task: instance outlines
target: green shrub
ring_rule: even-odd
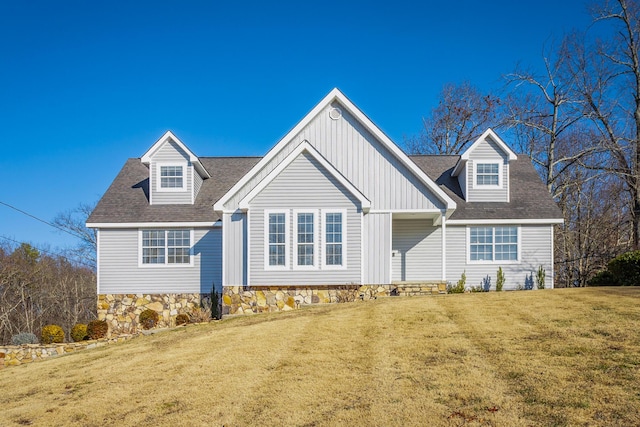
[[[503,271],[501,267],[500,266],[497,272],[496,285],[496,291],[498,292],[502,292],[505,281],[505,276]]]
[[[12,336],[11,341],[12,345],[34,344],[38,344],[38,340],[35,334],[26,332],[23,332]]]
[[[212,288],[211,295],[210,294],[211,300],[210,304],[211,304],[210,310],[211,312],[211,318],[215,319],[219,319],[221,318],[221,314],[220,303],[221,296],[215,289],[215,283]]]
[[[71,337],[75,343],[76,342],[82,341],[88,339],[87,332],[87,325],[85,324],[77,324],[75,325],[74,325],[71,331]]]
[[[108,323],[104,320],[91,320],[87,325],[87,329],[86,333],[89,339],[98,339],[103,338],[107,335],[108,331]]]
[[[588,286],[617,286],[618,284],[616,279],[612,273],[606,269],[599,272],[594,276],[588,280]]]
[[[454,285],[448,284],[447,287],[447,293],[464,293],[465,291],[466,277],[466,270],[462,272],[461,279],[456,283],[458,284]]]
[[[187,314],[181,313],[183,314],[178,314],[176,317],[176,325],[181,325],[190,323],[190,318]]]
[[[144,329],[150,329],[154,328],[157,324],[159,320],[159,314],[155,311],[150,309],[146,309],[140,313],[139,318],[139,322]]]
[[[61,326],[55,325],[47,325],[42,328],[41,335],[42,344],[60,343],[64,342],[65,335],[63,330]]]
[[[545,280],[546,274],[545,270],[542,265],[540,265],[536,273],[536,281],[537,289],[545,289]]]
[[[612,275],[617,285],[624,286],[636,286],[640,285],[640,251],[630,251],[619,256],[610,261],[607,266],[609,271]]]

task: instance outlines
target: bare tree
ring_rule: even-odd
[[[97,231],[94,229],[87,228],[85,224],[87,219],[95,207],[95,203],[93,204],[82,203],[77,207],[59,214],[53,219],[53,224],[59,228],[77,237],[79,242],[75,249],[71,251],[71,256],[81,263],[95,269],[96,264],[97,244]]]
[[[500,126],[499,113],[500,99],[490,94],[483,94],[468,82],[464,82],[460,85],[449,84],[445,85],[440,95],[438,106],[432,110],[430,116],[423,118],[423,128],[420,135],[405,139],[405,145],[410,154],[459,154],[489,127],[496,128]]]
[[[640,36],[640,2],[632,0],[618,0],[593,5],[594,28],[599,29],[605,27],[611,34],[610,39],[598,39],[590,43],[588,37],[581,38],[574,35],[570,48],[571,60],[568,64],[569,69],[575,77],[576,87],[576,97],[582,102],[585,117],[590,119],[596,134],[595,144],[610,154],[603,163],[597,164],[586,162],[585,167],[601,170],[613,174],[621,179],[628,193],[629,213],[632,223],[633,247],[640,250],[640,65],[639,58]]]

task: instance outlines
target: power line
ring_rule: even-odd
[[[57,229],[66,233],[82,240],[86,240],[83,237],[68,230],[49,222],[18,208],[7,203],[0,201],[0,205],[1,204],[12,209],[29,217],[45,224],[49,226]]]
[[[31,247],[43,253],[53,256],[59,257],[64,259],[68,262],[72,264],[77,263],[75,264],[80,264],[93,269],[95,266],[81,260],[73,260],[69,259],[66,255],[63,255],[59,253],[47,250],[45,250],[28,243]],[[19,245],[26,243],[27,242],[21,242],[11,238],[1,235],[0,234],[0,238],[10,241]]]

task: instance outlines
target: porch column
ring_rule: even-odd
[[[442,215],[441,220],[441,241],[442,249],[441,247],[442,257],[442,281],[446,283],[446,210],[443,210],[441,214]]]

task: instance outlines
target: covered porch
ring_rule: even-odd
[[[391,282],[400,289],[407,289],[407,292],[411,292],[410,288],[444,290],[442,285],[446,283],[446,220],[444,214],[439,212],[404,212],[392,214],[391,237]]]

